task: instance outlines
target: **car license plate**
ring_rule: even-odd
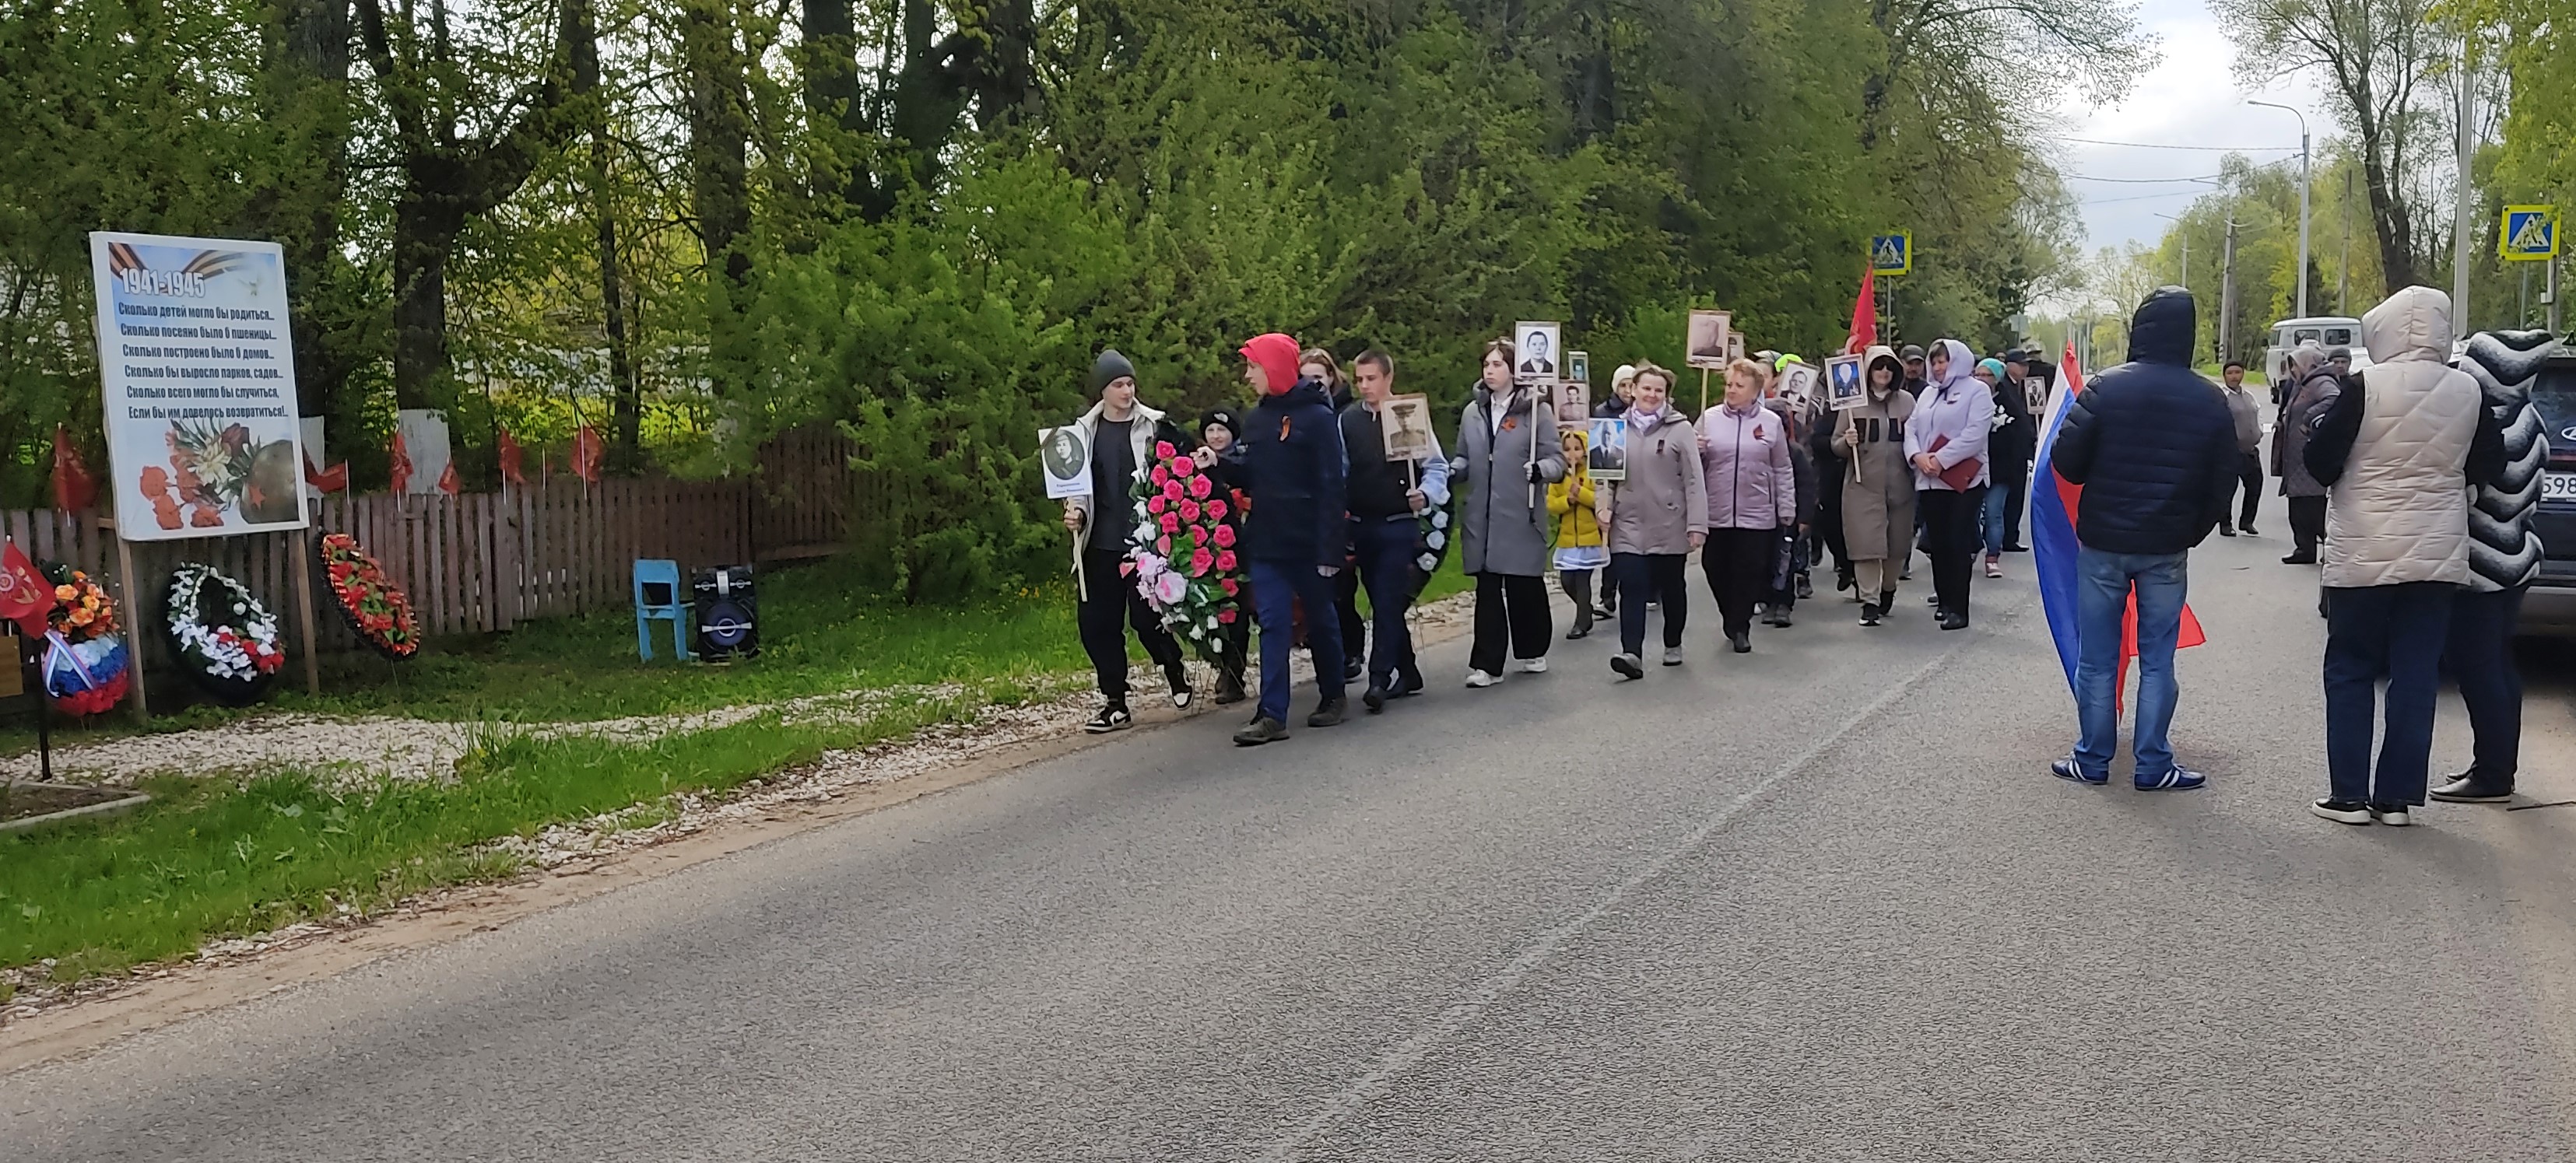
[[[2544,471],[2541,482],[2541,496],[2542,500],[2576,501],[2576,472]]]

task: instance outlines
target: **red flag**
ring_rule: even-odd
[[[31,640],[42,637],[48,631],[48,618],[54,604],[52,587],[46,583],[13,538],[0,553],[0,617],[16,622],[25,637]]]
[[[1866,264],[1853,309],[1845,354],[1860,354],[1878,342],[1874,289],[1874,271]]]
[[[348,466],[344,461],[328,470],[317,470],[309,456],[304,463],[305,480],[315,491],[323,493],[335,493],[345,491],[348,486]]]
[[[454,464],[452,460],[443,468],[437,483],[439,490],[450,496],[458,495],[461,490],[461,484]]]
[[[407,444],[399,428],[392,434],[389,445],[390,461],[389,470],[391,491],[397,495],[406,493],[408,482],[413,472],[413,465],[407,451]]]
[[[96,501],[97,485],[95,478],[90,474],[70,438],[66,427],[59,424],[54,438],[52,480],[57,508],[67,512],[80,512],[91,508]]]
[[[523,449],[506,429],[499,429],[498,434],[498,455],[500,475],[505,483],[522,487],[526,485],[523,466]]]
[[[573,441],[571,456],[573,470],[584,482],[595,483],[600,479],[600,471],[604,455],[604,447],[594,428],[586,424],[579,427]]]

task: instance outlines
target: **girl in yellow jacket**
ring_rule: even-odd
[[[1595,616],[1592,594],[1594,576],[1610,562],[1595,512],[1595,490],[1585,462],[1587,434],[1581,427],[1564,431],[1560,442],[1568,468],[1565,480],[1548,486],[1547,505],[1556,523],[1553,565],[1559,570],[1561,585],[1575,606],[1575,623],[1566,636],[1570,641],[1588,636]]]

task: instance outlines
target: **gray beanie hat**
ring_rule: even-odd
[[[1123,354],[1113,348],[1103,349],[1095,361],[1090,378],[1090,389],[1095,395],[1113,381],[1122,377],[1132,378],[1136,372],[1132,364]]]

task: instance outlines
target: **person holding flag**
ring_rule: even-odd
[[[2239,463],[2234,422],[2216,386],[2190,369],[2196,313],[2188,290],[2166,286],[2149,294],[2132,317],[2128,362],[2107,370],[2084,387],[2068,353],[2064,388],[2053,396],[2041,447],[2034,527],[2043,602],[2077,702],[2080,734],[2075,750],[2050,768],[2058,778],[2089,785],[2106,784],[2117,741],[2119,696],[2129,643],[2133,642],[2141,676],[2133,742],[2133,786],[2140,791],[2188,790],[2205,785],[2205,776],[2176,763],[2167,736],[2179,693],[2172,656],[2186,636],[2187,554],[2216,528],[2234,489]]]

